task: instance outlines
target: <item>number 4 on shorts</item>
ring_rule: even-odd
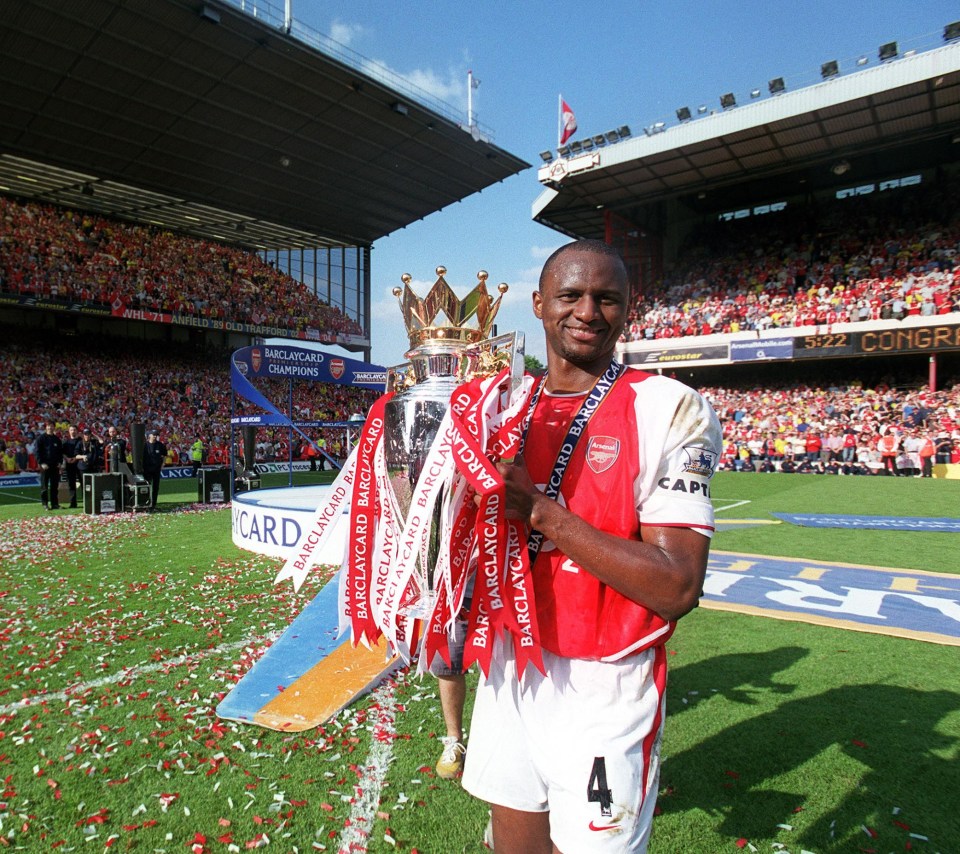
[[[605,757],[596,757],[593,764],[587,790],[587,797],[589,802],[599,802],[601,809],[601,815],[606,817],[611,816],[612,792],[607,783]]]

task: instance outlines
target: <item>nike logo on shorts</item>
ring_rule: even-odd
[[[591,831],[595,831],[620,830],[620,824],[597,825],[591,820],[588,826]]]

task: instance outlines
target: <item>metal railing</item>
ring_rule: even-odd
[[[268,0],[221,0],[221,1],[294,38],[326,55],[414,100],[469,132],[471,130],[466,121],[466,110],[457,108],[407,79],[397,72],[377,60],[373,60],[292,17],[288,21],[284,3],[273,3]],[[493,132],[487,127],[475,122],[476,127],[484,141],[493,141]]]

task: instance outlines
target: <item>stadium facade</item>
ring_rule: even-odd
[[[487,131],[460,121],[456,111],[388,71],[287,17],[267,3],[178,0],[28,0],[5,10],[0,36],[0,194],[138,224],[254,252],[306,284],[318,298],[342,311],[361,331],[305,336],[370,355],[370,247],[375,240],[523,170],[530,165],[495,145]],[[0,315],[5,322],[65,329],[68,333],[125,335],[159,341],[210,340],[223,349],[246,345],[255,337],[290,331],[171,313],[140,314],[63,300],[18,298],[4,293]]]
[[[633,134],[628,126],[572,140],[555,151],[544,151],[538,177],[543,189],[533,205],[533,219],[570,236],[603,239],[619,246],[628,263],[635,297],[649,293],[683,263],[690,236],[705,229],[725,229],[729,235],[802,212],[809,224],[825,206],[846,204],[854,221],[872,199],[907,197],[921,189],[960,178],[960,25],[946,25],[940,46],[900,55],[896,43],[880,46],[876,60],[863,56],[851,70],[824,63],[820,82],[792,91],[781,77],[770,81],[766,92],[720,95],[717,107],[678,107],[676,123],[656,122]],[[632,341],[620,346],[625,362],[650,369],[677,372],[705,383],[748,373],[757,377],[809,376],[815,359],[818,370],[838,359],[859,361],[837,363],[847,375],[876,374],[884,360],[898,360],[937,383],[937,373],[959,375],[960,315],[883,320]]]

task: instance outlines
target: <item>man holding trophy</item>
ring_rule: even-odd
[[[545,331],[548,373],[540,381],[522,374],[522,335],[488,338],[499,304],[486,292],[486,272],[465,300],[458,299],[444,280],[444,267],[426,299],[416,297],[405,274],[401,305],[411,345],[407,364],[388,371],[387,392],[370,409],[356,448],[278,576],[300,587],[343,504],[350,502],[350,534],[339,593],[341,625],[357,644],[384,646],[425,671],[451,664],[450,637],[465,606],[469,609],[462,668],[477,662],[481,672],[462,785],[491,806],[493,844],[499,854],[646,851],[659,779],[659,746],[665,712],[666,644],[678,619],[698,604],[714,522],[708,487],[722,447],[718,418],[700,395],[675,380],[624,367],[613,356],[625,323],[629,296],[626,268],[614,249],[601,241],[577,241],[560,248],[546,262],[532,306]]]
[[[664,645],[679,618],[696,606],[702,587],[714,522],[708,487],[721,447],[721,431],[713,410],[697,393],[673,380],[622,367],[612,357],[626,319],[629,291],[625,266],[613,248],[599,241],[579,241],[563,246],[546,261],[533,302],[534,314],[542,321],[547,345],[547,376],[528,402],[520,455],[496,466],[504,484],[506,518],[522,523],[526,531],[543,670],[519,664],[517,640],[499,642],[477,695],[463,785],[469,792],[491,804],[493,845],[498,854],[646,851],[657,793],[660,739],[665,712],[666,660]]]

